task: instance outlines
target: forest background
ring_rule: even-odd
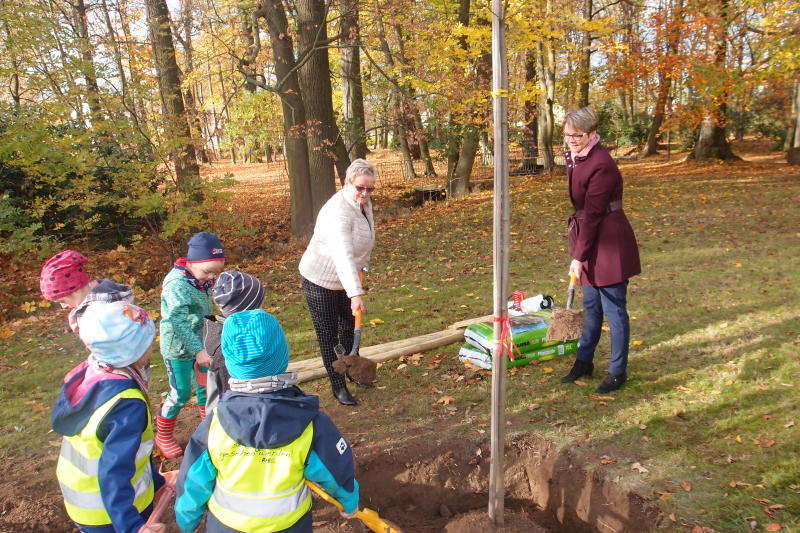
[[[301,240],[309,236],[317,210],[335,189],[351,159],[366,156],[368,146],[397,148],[403,176],[443,186],[451,199],[469,193],[476,158],[491,158],[490,2],[382,0],[257,0],[8,0],[0,8],[0,177],[0,232],[5,243],[2,253],[14,261],[33,251],[43,255],[61,245],[85,238],[102,247],[128,246],[147,241],[162,256],[174,257],[187,233],[224,219],[230,227],[233,214],[215,208],[230,181],[201,178],[198,164],[229,158],[233,163],[284,160],[290,233]],[[517,171],[552,170],[561,154],[560,118],[565,109],[592,104],[601,112],[601,136],[613,147],[635,147],[621,154],[654,155],[665,138],[699,160],[736,158],[727,139],[753,134],[773,140],[776,149],[800,148],[800,9],[796,0],[516,0],[507,3],[511,138]]]

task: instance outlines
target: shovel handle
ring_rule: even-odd
[[[361,328],[362,324],[362,311],[359,307],[354,313],[355,321],[354,327],[357,328]]]
[[[337,507],[338,509],[343,510],[343,506],[340,502],[328,494],[324,489],[314,482],[309,480],[305,480],[305,482],[310,489],[319,496],[329,503]]]
[[[566,305],[566,309],[572,309],[578,278],[576,274],[572,271],[570,271],[570,280],[568,288],[568,292]]]

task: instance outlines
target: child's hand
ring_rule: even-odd
[[[342,510],[339,510],[340,514],[343,518],[347,519],[351,519],[355,518],[358,512],[358,510],[355,511],[351,513],[346,513]]]
[[[205,349],[201,349],[195,356],[195,359],[200,366],[206,367],[210,367],[213,361],[211,357],[210,357]]]
[[[138,533],[166,533],[166,528],[165,524],[161,523],[154,523],[152,524],[147,524],[141,527],[138,531]]]

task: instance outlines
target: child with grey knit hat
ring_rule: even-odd
[[[222,315],[205,316],[203,328],[203,343],[206,350],[213,360],[207,376],[207,392],[206,409],[210,411],[214,408],[221,395],[229,389],[228,381],[230,377],[225,364],[225,358],[221,346],[221,338],[223,325],[226,318],[241,311],[259,309],[263,303],[264,295],[264,288],[260,281],[252,275],[237,270],[229,270],[221,273],[218,277],[212,291],[212,297]]]

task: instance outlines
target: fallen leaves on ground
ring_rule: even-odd
[[[636,462],[631,465],[631,469],[637,471],[642,474],[649,473],[649,470],[643,466],[638,462]]]

